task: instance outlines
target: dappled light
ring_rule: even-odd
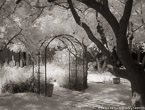
[[[59,102],[57,102],[53,100],[48,99],[43,97],[37,96],[36,94],[28,93],[22,93],[20,94],[11,95],[1,96],[0,98],[2,101],[0,103],[1,107],[0,105],[0,109],[14,110],[18,109],[25,110],[29,109],[34,110],[41,110],[41,109],[45,110],[52,109],[50,110],[55,110],[56,108],[56,103],[59,107],[61,105],[57,103]],[[66,108],[67,110],[67,107],[63,107],[64,109]],[[10,98],[8,101],[7,98]],[[60,110],[62,109],[57,109]]]
[[[119,87],[111,88],[112,85],[111,85],[106,86],[108,87],[107,89],[105,85],[103,85],[100,87],[105,90],[100,90],[103,92],[98,92],[97,90],[98,90],[100,85],[99,84],[95,84],[92,86],[93,85],[89,85],[96,89],[96,91],[97,92],[92,94],[91,92],[92,90],[88,88],[85,93],[74,91],[58,87],[54,89],[54,92],[52,97],[51,98],[47,98],[43,96],[41,96],[31,93],[21,93],[13,94],[15,95],[9,94],[1,95],[0,98],[2,100],[0,103],[0,108],[6,108],[9,110],[14,110],[20,108],[18,109],[26,110],[31,108],[33,110],[42,110],[40,109],[46,110],[50,109],[55,110],[62,110],[60,109],[66,110],[71,108],[71,110],[90,110],[96,107],[107,106],[113,107],[114,105],[119,107],[128,105],[128,106],[130,105],[129,101],[130,97],[128,97],[126,93],[118,93],[120,86],[124,87],[121,85],[117,86]],[[129,86],[127,91],[130,92],[129,88]],[[12,103],[12,100],[14,100],[16,101]],[[62,107],[59,107],[60,106]]]

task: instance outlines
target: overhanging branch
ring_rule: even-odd
[[[22,30],[21,28],[20,31],[11,38],[0,51],[0,52],[6,48],[8,48],[6,47],[10,44],[8,43],[11,43],[13,39],[17,37],[19,35],[21,35],[19,34],[23,31]]]
[[[120,21],[120,25],[121,33],[123,33],[126,38],[125,34],[126,35],[128,25],[131,14],[133,2],[133,0],[128,0],[125,5],[125,7],[123,15]]]
[[[128,0],[125,5],[125,7],[123,15],[120,21],[120,26],[118,35],[117,40],[117,53],[119,58],[123,64],[127,69],[131,69],[132,71],[132,67],[136,66],[134,65],[134,61],[132,59],[129,48],[128,43],[127,36],[126,38],[127,33],[127,29],[128,27],[129,21],[131,14],[133,2],[133,0]]]
[[[0,11],[2,9],[6,2],[6,0],[4,0],[2,4],[0,6]]]
[[[81,2],[90,7],[94,9],[102,15],[106,20],[112,28],[115,35],[117,38],[119,28],[119,24],[117,20],[110,10],[108,6],[108,0],[102,0],[104,1],[100,0],[103,1],[101,3],[95,0],[78,0]]]
[[[112,63],[110,53],[104,46],[93,34],[91,30],[87,24],[81,21],[81,20],[78,14],[74,8],[73,5],[72,0],[67,0],[69,4],[71,11],[75,20],[77,24],[83,28],[91,41],[95,43],[105,56],[109,59],[109,63]]]

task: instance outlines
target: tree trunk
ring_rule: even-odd
[[[132,100],[132,106],[135,107],[145,107],[145,92],[144,88],[139,88],[140,85],[143,85],[142,81],[139,81],[137,85],[132,84],[132,97],[131,102]],[[137,110],[144,110],[145,108],[141,109],[141,108]],[[145,80],[144,83],[145,85]],[[133,82],[132,81],[132,83],[133,83]],[[141,89],[142,89],[142,90],[141,91]]]
[[[139,65],[140,63],[141,56],[140,53],[140,48],[137,53],[137,59]]]
[[[133,26],[134,25],[133,22],[129,22],[128,27],[128,34],[127,35],[128,39],[128,43],[130,52],[132,51],[132,42],[134,38],[133,31],[134,31]]]
[[[87,47],[87,46],[83,44],[84,50],[84,66],[85,64],[84,70],[85,74],[84,74],[83,87],[84,89],[88,88],[87,78],[88,74],[88,62],[89,62],[87,58],[87,52],[88,54]]]
[[[106,60],[104,60],[102,67],[102,71],[105,71],[106,69],[107,63],[106,65]]]
[[[132,104],[136,107],[145,107],[145,73],[143,67],[141,67],[134,62],[131,56],[128,43],[127,36],[126,38],[127,33],[127,29],[129,21],[131,14],[133,4],[133,0],[127,0],[125,3],[125,5],[123,15],[120,21],[118,22],[114,15],[111,12],[108,5],[108,0],[102,0],[101,3],[99,1],[93,0],[82,0],[81,2],[94,9],[101,14],[105,18],[112,28],[116,38],[117,50],[117,54],[119,59],[123,65],[126,69],[126,73],[121,75],[127,76],[131,83],[131,84],[133,91]],[[86,23],[82,22],[78,14],[74,8],[73,5],[72,0],[67,0],[69,4],[71,11],[76,22],[79,25],[85,30],[87,35],[88,35],[88,38],[93,41],[107,58],[107,63],[112,64],[110,53],[98,39],[96,39],[88,25]],[[142,108],[140,108],[140,110],[144,109]]]
[[[96,58],[97,68],[98,72],[101,73],[102,71],[102,70],[99,58]]]
[[[140,109],[138,110],[144,110],[145,108],[141,108],[141,107],[145,107],[145,74],[143,68],[139,65],[137,65],[135,69],[130,70],[130,72],[133,72],[131,73],[130,74],[130,79],[132,91],[132,98],[131,102],[132,100],[132,105],[135,107],[140,107]]]
[[[145,57],[144,55],[142,62],[143,69],[145,66]]]

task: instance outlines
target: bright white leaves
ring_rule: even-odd
[[[13,18],[17,25],[20,27],[22,26],[21,21],[21,19],[19,17],[13,16]]]
[[[69,15],[68,11],[63,9],[59,7],[55,7],[51,12],[47,10],[45,11],[47,11],[45,16],[41,17],[37,20],[37,25],[40,26],[41,31],[45,34],[48,35],[53,35],[66,34],[73,33],[72,30],[73,32],[72,25],[76,24],[75,23],[74,20],[72,20],[69,16]]]
[[[25,52],[26,50],[25,45],[20,42],[16,42],[13,44],[9,44],[8,47],[10,50],[17,53],[21,51],[21,52]]]
[[[0,38],[3,38],[4,36],[5,31],[5,27],[0,27]]]
[[[145,53],[145,43],[143,43],[143,49]]]

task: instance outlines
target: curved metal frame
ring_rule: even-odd
[[[73,42],[69,39],[73,39],[75,42],[75,43],[79,44],[83,51],[83,83],[82,81],[83,87],[83,92],[84,90],[84,75],[85,71],[84,68],[85,64],[84,59],[85,61],[84,57],[85,57],[84,53],[85,55],[85,50],[84,46],[79,40],[72,36],[67,34],[63,34],[61,35],[56,36],[52,37],[51,37],[48,39],[42,42],[39,49],[40,52],[41,47],[49,40],[50,40],[45,47],[44,51],[45,49],[45,96],[47,96],[47,49],[49,45],[50,45],[53,40],[57,39],[61,41],[62,43],[66,45],[69,52],[69,84],[70,82],[70,73],[71,75],[70,70],[71,72],[70,68],[71,64],[70,66],[70,55],[71,53],[75,56],[76,60],[76,79],[75,77],[76,82],[75,82],[77,85],[78,81],[77,77],[78,75],[78,69],[77,71],[78,66],[77,68],[78,64],[77,53],[78,53],[76,48],[74,42]],[[62,40],[64,39],[69,43],[70,43],[74,50],[75,50],[76,54],[74,54],[68,46],[68,44],[64,42],[66,41]],[[38,74],[40,74],[40,71],[38,71]],[[37,90],[39,90],[38,93],[40,93],[40,89]],[[37,86],[40,87],[40,84]],[[41,68],[39,67],[38,67],[39,69]],[[38,66],[40,66],[39,64]],[[63,39],[60,39],[61,38]]]

